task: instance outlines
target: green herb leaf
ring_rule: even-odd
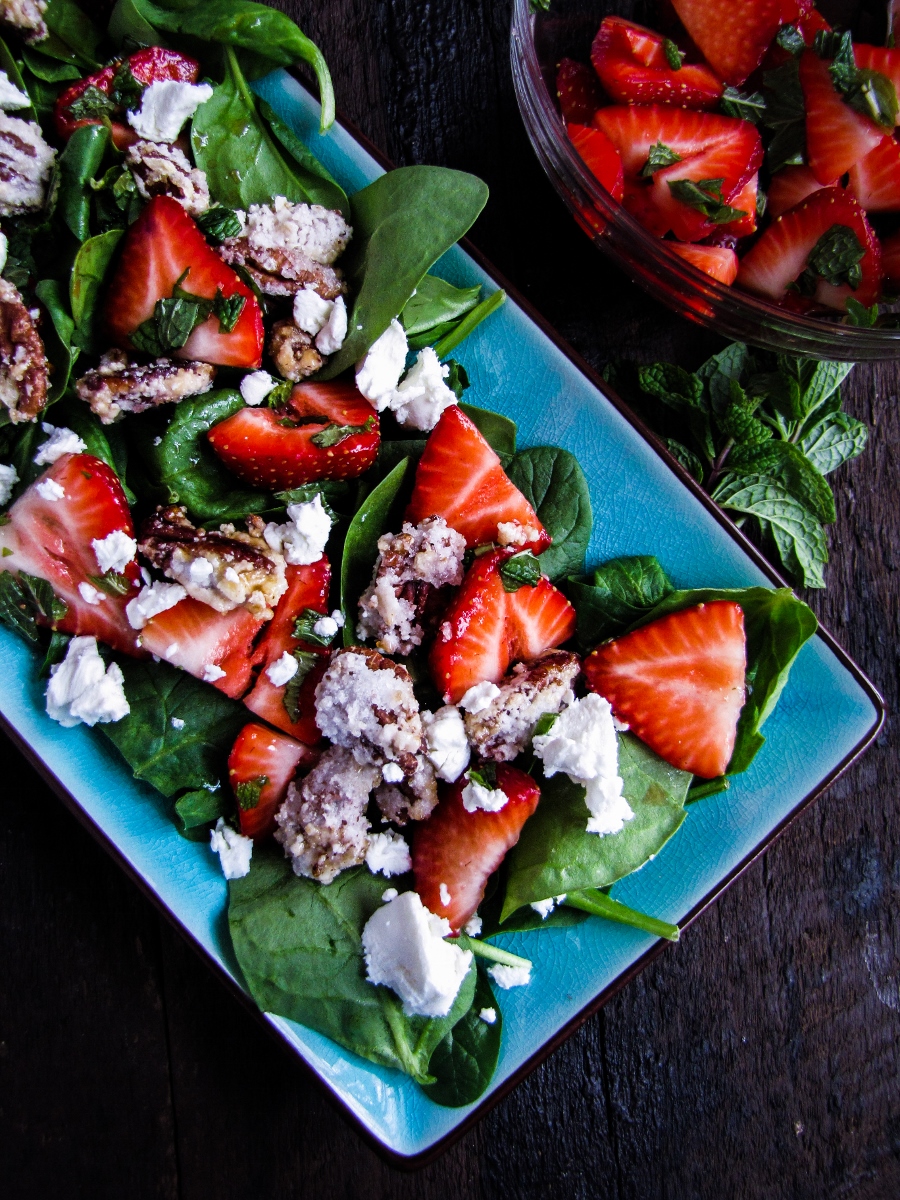
[[[770,477],[786,489],[791,496],[805,506],[816,519],[824,524],[833,523],[836,519],[834,500],[830,487],[799,446],[776,439],[760,445],[743,446],[732,452],[728,461],[729,471],[750,475]]]
[[[643,177],[650,177],[659,170],[682,161],[681,156],[661,142],[657,142],[649,148],[647,161],[639,173]]]
[[[847,311],[846,323],[857,327],[872,328],[877,325],[879,314],[879,306],[877,302],[868,308],[851,296],[846,298],[845,304]]]
[[[459,1107],[474,1103],[487,1087],[496,1069],[502,1037],[502,1015],[490,985],[486,967],[479,964],[473,1001],[468,1011],[437,1045],[430,1060],[429,1071],[436,1081],[423,1087],[424,1092],[435,1103],[450,1107]],[[486,1022],[480,1015],[483,1011],[492,1009],[497,1016],[493,1023]]]
[[[827,543],[822,525],[804,504],[794,498],[783,485],[766,476],[727,474],[717,487],[712,497],[721,507],[766,520],[782,537],[791,539],[803,582],[809,587],[824,587],[823,567],[828,560]]]
[[[325,647],[330,645],[335,635],[322,635],[315,632],[313,626],[328,614],[306,607],[294,623],[293,636],[309,644]]]
[[[766,103],[765,98],[761,92],[755,92],[751,94],[744,93],[732,86],[726,86],[720,102],[721,111],[729,116],[749,121],[754,124],[759,124],[764,118],[766,111]]]
[[[464,403],[460,403],[460,409],[475,424],[479,431],[492,448],[502,459],[514,457],[516,450],[517,426],[511,419],[493,411]]]
[[[705,401],[703,382],[698,375],[692,374],[675,365],[666,363],[657,363],[640,368],[638,374],[639,385],[645,393],[655,396],[670,407],[679,410],[689,407],[707,412],[708,406]]]
[[[807,268],[816,276],[824,279],[834,287],[847,282],[852,287],[856,288],[861,280],[860,263],[865,254],[865,250],[854,230],[848,226],[834,223],[817,241],[807,260]]]
[[[237,783],[233,789],[239,808],[243,811],[248,811],[258,807],[262,791],[269,783],[269,778],[265,775],[260,775],[253,778]]]
[[[574,455],[558,447],[532,447],[518,453],[506,468],[508,476],[531,504],[553,541],[550,547],[539,555],[540,570],[552,580],[580,571],[591,536],[593,521],[589,488],[581,468]]]
[[[582,650],[587,652],[606,639],[618,635],[635,624],[675,589],[658,560],[652,556],[628,556],[609,561],[596,568],[590,580],[569,580],[566,589],[576,609],[577,621],[576,637]]]
[[[410,462],[410,458],[403,458],[393,469],[369,494],[359,507],[351,520],[344,542],[341,566],[341,609],[345,619],[343,630],[343,644],[348,646],[356,643],[357,606],[359,598],[371,580],[378,553],[377,541],[390,527],[399,528],[399,523],[391,525],[392,514],[399,518],[402,511],[398,500]]]
[[[766,153],[770,171],[774,173],[786,165],[795,165],[804,163],[806,144],[805,121],[805,102],[799,78],[799,67],[797,59],[793,58],[776,69],[764,74],[763,81],[766,92],[766,108],[762,123],[776,132]]]
[[[72,57],[89,67],[98,68],[102,65],[97,57],[102,35],[74,0],[50,0],[44,13],[44,19],[50,32],[50,38],[37,43],[43,53],[53,53],[54,58],[61,51],[63,57]]]
[[[52,624],[63,618],[68,610],[66,603],[55,594],[50,584],[44,580],[19,571],[17,576],[5,570],[0,573],[0,620],[34,647],[41,643],[41,635],[38,620]]]
[[[117,69],[113,79],[109,95],[116,106],[126,110],[136,110],[140,108],[144,91],[144,85],[137,80],[133,74],[127,60],[121,63]]]
[[[246,305],[246,297],[238,292],[228,297],[222,296],[221,289],[217,289],[217,295],[212,304],[212,311],[218,317],[220,333],[232,333]]]
[[[782,49],[795,56],[799,56],[807,46],[802,34],[796,26],[789,24],[780,26],[776,36],[776,44]]]
[[[123,231],[116,229],[88,239],[79,249],[73,266],[70,285],[71,312],[76,326],[73,338],[73,344],[89,353],[98,352],[96,327],[98,300]]]
[[[811,464],[824,476],[862,453],[866,445],[868,430],[864,423],[841,412],[836,412],[812,428],[800,443],[800,447]]]
[[[681,69],[685,55],[679,49],[675,43],[669,38],[664,38],[662,44],[663,52],[670,67],[673,71],[677,71]]]
[[[212,241],[219,244],[230,238],[238,237],[242,231],[241,223],[234,210],[223,205],[217,204],[198,216],[195,220],[205,236]]]
[[[849,30],[845,31],[831,30],[818,30],[814,36],[813,48],[820,58],[834,61],[841,65],[854,67],[855,63],[852,42],[852,36]]]
[[[517,591],[523,586],[535,586],[541,578],[541,566],[538,559],[529,550],[515,555],[501,564],[499,572],[505,593],[513,593]]]
[[[698,483],[703,484],[705,469],[703,463],[695,453],[681,443],[671,438],[665,438],[664,442],[670,453]]]
[[[321,432],[312,436],[310,440],[313,444],[321,448],[329,448],[338,445],[350,437],[357,436],[370,432],[376,425],[376,418],[373,416],[368,418],[363,425],[342,425],[331,423]]]
[[[207,826],[216,822],[218,818],[228,816],[230,812],[230,804],[223,788],[219,787],[214,791],[203,788],[185,793],[173,805],[180,832],[184,833]]]
[[[495,790],[497,787],[497,779],[496,764],[487,759],[479,768],[470,768],[466,773],[466,778],[471,782],[486,789]]]
[[[689,179],[668,181],[668,186],[673,196],[681,202],[701,212],[714,224],[721,224],[736,220],[746,215],[745,210],[735,208],[723,202],[721,191],[724,179],[694,181]]]
[[[110,569],[101,575],[89,575],[89,578],[94,585],[108,595],[115,596],[124,596],[130,593],[133,587],[127,577]]]
[[[88,85],[85,89],[68,107],[67,113],[69,118],[74,121],[99,119],[115,112],[116,104],[105,92],[93,85]]]
[[[41,333],[47,356],[53,368],[48,391],[48,404],[54,404],[66,392],[71,373],[78,356],[78,349],[72,345],[75,325],[68,306],[68,300],[63,284],[55,279],[40,280],[34,287],[35,294],[49,318],[42,326]]]
[[[558,719],[558,714],[548,713],[544,713],[538,720],[532,732],[532,738],[536,737],[545,736],[551,730]]]
[[[301,688],[306,678],[315,666],[322,661],[321,656],[311,652],[297,649],[291,653],[299,665],[295,674],[288,682],[282,695],[282,704],[291,722],[296,722],[301,715],[300,700],[300,694]]]
[[[462,364],[453,359],[449,359],[443,365],[449,369],[445,381],[446,385],[453,391],[458,401],[461,401],[463,395],[470,385],[468,374]]]

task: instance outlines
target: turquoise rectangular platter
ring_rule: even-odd
[[[575,452],[590,482],[595,517],[589,564],[625,554],[655,554],[679,587],[770,585],[776,578],[754,550],[685,477],[679,474],[587,372],[516,300],[512,298],[457,351],[472,381],[466,400],[498,410],[518,422],[520,445],[555,443]],[[691,807],[682,828],[654,860],[615,889],[623,902],[684,926],[875,736],[884,712],[875,689],[827,636],[818,636],[802,649],[777,709],[765,728],[767,743],[749,771],[726,793]],[[504,1025],[501,1060],[490,1090],[479,1104],[462,1110],[438,1107],[403,1075],[368,1063],[317,1034],[277,1016],[264,1017],[278,1037],[314,1072],[379,1150],[396,1162],[415,1166],[436,1154],[662,948],[650,936],[593,918],[576,927],[501,938],[499,943],[534,960],[532,985],[499,993]],[[3,628],[0,632],[0,666],[4,680],[0,709],[13,737],[126,868],[246,998],[226,930],[226,884],[209,847],[180,838],[155,791],[136,782],[103,736],[86,728],[63,729],[46,716],[34,658],[21,641]],[[318,135],[318,105],[291,76],[280,71],[259,82],[256,87],[350,193],[382,174],[382,167],[349,130],[338,125],[325,137]],[[455,284],[497,288],[494,277],[458,246],[442,258],[437,271]]]

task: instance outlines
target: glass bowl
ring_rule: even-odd
[[[584,231],[637,284],[678,313],[727,337],[766,348],[815,358],[854,361],[879,361],[900,357],[900,329],[860,328],[833,320],[792,313],[741,290],[717,282],[668,250],[666,242],[648,233],[594,178],[568,139],[555,97],[556,65],[565,56],[588,62],[590,44],[604,16],[617,13],[653,28],[655,6],[641,1],[608,3],[586,0],[552,0],[548,11],[532,11],[531,0],[514,0],[511,30],[511,62],[517,100],[530,141],[548,177]]]

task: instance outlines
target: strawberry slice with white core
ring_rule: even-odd
[[[302,742],[313,745],[322,740],[315,719],[314,690],[327,664],[328,652],[326,648],[301,641],[294,636],[295,621],[308,609],[326,614],[329,595],[331,574],[328,560],[324,556],[315,563],[303,566],[287,566],[286,571],[288,585],[256,649],[254,661],[261,665],[255,686],[244,699],[246,706],[254,713]],[[297,718],[293,720],[285,705],[286,692],[291,685],[291,680],[281,684],[274,683],[267,672],[287,654],[291,658],[295,651],[317,655],[321,665],[308,670],[294,701]],[[307,659],[305,664],[298,663],[298,672],[309,666]]]
[[[310,769],[318,759],[318,753],[298,741],[259,724],[249,723],[239,733],[228,759],[229,782],[236,801],[241,833],[256,840],[267,838],[275,829],[275,815],[284,800],[289,785],[300,767]]]
[[[213,301],[219,292],[225,299],[238,295],[245,303],[231,332],[224,332],[215,313],[193,329],[184,345],[171,351],[177,358],[202,361],[225,366],[253,368],[260,366],[263,346],[263,324],[259,306],[251,290],[211,249],[194,221],[172,196],[155,196],[126,233],[107,294],[104,311],[107,327],[116,344],[129,349],[131,337],[141,325],[153,318],[157,301],[171,299],[177,283],[183,291]]]
[[[848,189],[867,212],[887,212],[900,210],[900,144],[893,136],[885,139],[864,158],[850,167]]]
[[[839,187],[828,187],[814,192],[809,198],[776,219],[763,233],[759,240],[744,257],[739,268],[738,281],[744,288],[780,303],[798,304],[805,299],[789,289],[806,269],[809,257],[821,238],[835,226],[844,226],[853,232],[864,252],[860,261],[861,281],[855,289],[846,284],[833,285],[819,278],[813,299],[818,304],[842,310],[849,295],[868,307],[878,299],[882,275],[880,247],[860,205],[847,191]]]
[[[127,654],[139,655],[135,634],[126,617],[125,604],[136,595],[140,583],[139,568],[134,558],[112,574],[102,570],[92,543],[117,532],[133,540],[134,528],[119,478],[107,464],[88,454],[65,454],[31,485],[9,509],[7,522],[0,527],[0,569],[28,574],[46,580],[69,610],[55,625],[59,630],[78,635],[90,635]]]
[[[798,5],[790,0],[730,0],[724,8],[721,0],[671,0],[675,11],[692,39],[714,71],[729,84],[738,85],[744,82],[760,63],[778,28],[796,14]]]
[[[264,622],[241,607],[222,613],[191,597],[186,597],[170,608],[152,617],[139,632],[140,644],[145,650],[196,677],[210,683],[230,697],[238,698],[246,691],[250,681],[253,657],[253,641]]]
[[[439,785],[441,799],[428,819],[416,825],[411,852],[416,891],[427,909],[449,921],[452,931],[460,931],[474,914],[483,898],[487,880],[518,840],[524,823],[536,809],[540,796],[539,788],[530,776],[509,765],[497,765],[495,786],[507,796],[507,802],[497,812],[478,808],[469,813],[464,806],[462,794],[469,781],[464,776],[452,785]]]
[[[712,278],[727,285],[732,284],[737,276],[739,263],[736,253],[731,249],[724,247],[666,242],[666,248]]]
[[[474,424],[456,404],[446,408],[429,438],[417,469],[414,490],[404,518],[415,525],[431,516],[440,516],[466,539],[467,546],[472,547],[498,541],[499,524],[515,522],[533,534],[517,547],[539,553],[549,545],[551,540],[530,503],[508,478],[498,457]]]
[[[651,30],[616,16],[611,16],[604,19],[592,45],[591,62],[609,96],[619,104],[665,104],[688,109],[710,109],[716,107],[723,90],[723,84],[706,65],[679,63],[675,44]]]
[[[799,74],[805,102],[807,154],[809,166],[818,181],[825,186],[839,178],[865,157],[891,133],[871,118],[851,108],[834,86],[829,69],[829,62],[821,59],[814,50],[805,50],[799,59]]]
[[[617,718],[628,724],[632,732],[672,765],[707,779],[724,774],[733,753],[738,719],[745,700],[746,653],[743,614],[739,605],[731,601],[713,601],[665,616],[626,635],[603,644],[585,659],[583,669],[589,688],[608,700]]]
[[[767,212],[771,218],[776,218],[794,207],[825,185],[819,182],[807,166],[795,165],[783,168],[774,175],[770,183],[767,195]],[[836,185],[837,181],[833,179],[827,186]]]

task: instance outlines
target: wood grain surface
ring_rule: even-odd
[[[354,1198],[604,1200],[764,1198],[889,1200],[900,1195],[900,933],[899,752],[896,717],[890,716],[878,743],[667,952],[434,1165],[408,1175],[382,1164],[87,835],[10,745],[3,744],[0,836],[0,1194],[8,1200],[246,1200]],[[568,217],[534,160],[517,114],[508,67],[509,4],[472,0],[309,0],[284,5],[321,46],[332,67],[340,109],[397,163],[441,163],[479,173],[491,186],[491,199],[472,239],[592,364],[666,357],[694,367],[721,343],[650,302],[594,250]],[[892,712],[897,710],[900,585],[900,365],[854,370],[848,409],[872,427],[870,448],[835,479],[838,508],[827,591],[804,597],[883,691]]]

